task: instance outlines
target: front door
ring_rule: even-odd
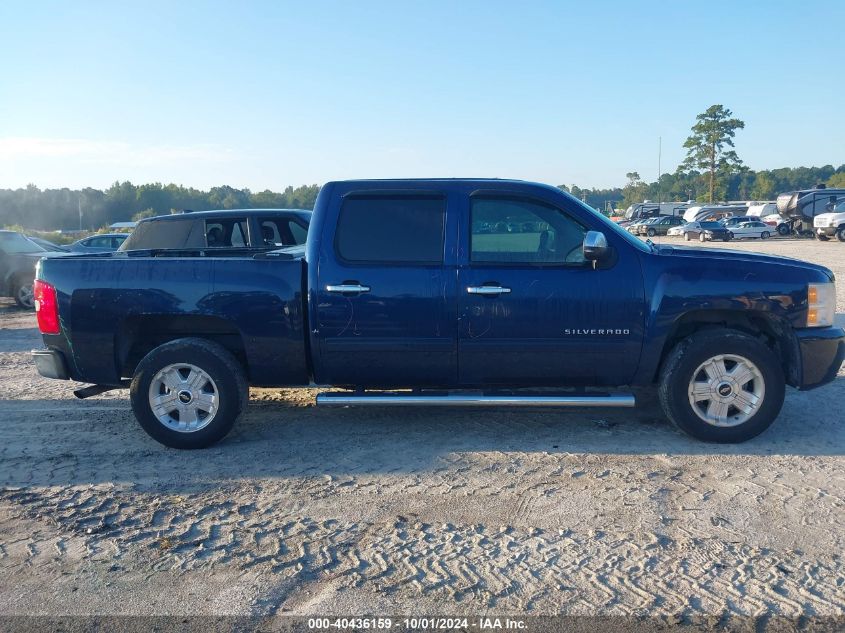
[[[467,386],[501,385],[514,387],[584,385],[622,385],[631,380],[639,362],[644,322],[644,292],[640,263],[630,247],[617,249],[615,264],[595,269],[583,259],[582,244],[587,227],[567,211],[540,200],[490,194],[471,197],[467,257],[460,263],[458,289],[460,382]]]
[[[406,193],[386,191],[344,195],[326,222],[330,226],[334,220],[334,234],[330,229],[321,241],[317,293],[317,324],[321,358],[319,380],[328,384],[369,387],[452,386],[457,378],[456,276],[454,260],[444,263],[447,198],[439,193]]]

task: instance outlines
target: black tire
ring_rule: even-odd
[[[761,239],[767,239],[770,237],[770,233],[767,231],[763,231],[761,234]]]
[[[790,234],[791,230],[788,224],[781,224],[777,226],[777,232],[782,236],[786,236]]]
[[[33,291],[34,279],[18,278],[13,284],[12,291],[12,295],[17,305],[22,308],[27,309],[34,309],[34,300]]]
[[[692,436],[703,441],[721,443],[737,443],[746,441],[762,433],[773,423],[782,408],[785,391],[785,380],[783,370],[776,355],[759,340],[745,333],[727,329],[701,331],[679,342],[670,352],[663,365],[659,377],[658,394],[664,413],[677,427]],[[765,390],[760,407],[747,421],[734,426],[715,426],[701,419],[693,409],[688,392],[690,384],[695,377],[693,374],[702,363],[719,354],[730,354],[740,356],[752,362],[761,374]]]
[[[732,238],[732,233],[729,232],[724,236],[723,241],[727,242],[731,240]]]
[[[648,229],[647,232],[647,236],[649,237],[653,237],[656,235],[656,231],[653,229]]]
[[[823,241],[828,241],[829,239],[830,238],[826,235],[819,233],[817,233],[816,236],[818,240]]]
[[[703,232],[699,234],[699,241],[701,242],[705,242],[706,240],[706,236]]]
[[[219,344],[199,338],[181,338],[166,343],[154,349],[143,358],[137,367],[130,386],[130,397],[134,414],[141,426],[152,438],[169,447],[181,449],[197,449],[211,446],[227,435],[246,406],[248,399],[248,386],[243,369],[233,355]],[[216,385],[219,404],[211,422],[203,428],[190,432],[183,432],[167,428],[153,413],[149,398],[150,385],[158,372],[169,365],[181,363],[193,365],[209,375]]]
[[[838,228],[836,235],[837,239],[841,242],[845,242],[845,226]]]

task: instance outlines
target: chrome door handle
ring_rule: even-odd
[[[335,285],[326,285],[326,291],[334,293],[361,293],[368,292],[372,289],[368,286],[364,286],[359,284],[339,284]]]
[[[477,287],[467,287],[467,293],[472,294],[492,296],[511,292],[510,288],[495,286],[481,286]]]

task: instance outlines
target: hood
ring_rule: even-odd
[[[834,220],[838,218],[845,217],[845,211],[841,212],[830,212],[818,214],[814,217],[814,220],[822,219],[823,220]]]
[[[756,264],[783,266],[819,273],[826,276],[833,282],[834,274],[829,268],[794,258],[741,251],[731,249],[703,248],[667,245],[658,246],[655,252],[661,256],[694,258],[704,260],[715,260],[733,263],[739,266],[744,262]]]

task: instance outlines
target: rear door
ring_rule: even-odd
[[[447,225],[447,195],[434,191],[367,191],[350,193],[335,200],[329,210],[320,242],[318,281],[316,292],[316,326],[321,358],[319,380],[329,384],[374,387],[452,386],[457,376],[456,278],[454,258],[445,259],[447,231],[454,234],[457,230]]]
[[[584,385],[621,385],[630,381],[637,367],[642,343],[645,304],[641,266],[631,247],[617,249],[617,259],[612,266],[596,269],[582,257],[582,244],[587,227],[566,210],[544,201],[516,195],[480,193],[471,197],[467,258],[460,261],[458,294],[459,332],[459,371],[461,383],[467,386],[499,385],[513,387]],[[492,227],[492,231],[481,231],[480,227]],[[619,236],[606,235],[611,242]]]

